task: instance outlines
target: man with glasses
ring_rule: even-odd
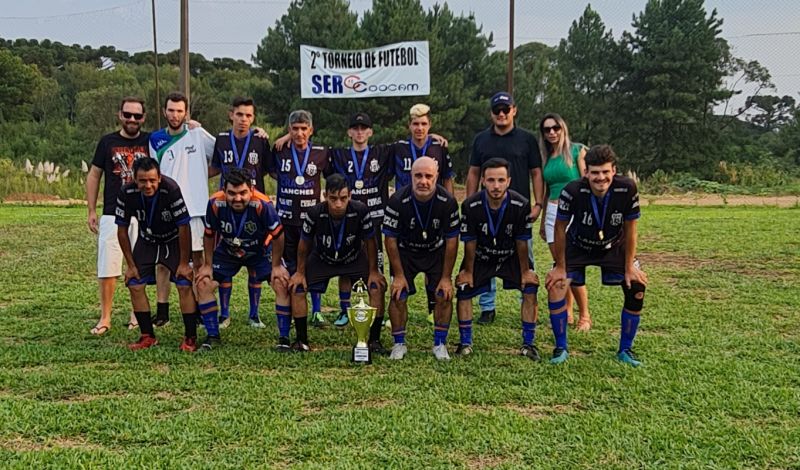
[[[492,126],[477,134],[474,139],[466,185],[466,196],[469,197],[478,191],[481,165],[492,158],[502,158],[509,162],[511,181],[510,188],[531,202],[531,218],[533,223],[541,214],[544,195],[544,185],[542,176],[541,157],[535,135],[529,131],[515,126],[514,121],[517,110],[513,96],[506,92],[498,92],[490,98]],[[491,323],[495,316],[495,283],[492,282],[490,291],[480,296],[481,316],[476,323],[483,324]],[[529,257],[533,257],[532,243],[529,239]],[[533,198],[531,194],[531,182],[533,186]]]

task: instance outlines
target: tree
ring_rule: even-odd
[[[36,66],[28,66],[18,57],[6,50],[0,48],[0,121],[17,119],[29,113],[32,98],[39,85],[42,78]]]
[[[797,110],[795,99],[788,95],[781,97],[773,95],[766,95],[764,96],[752,96],[747,98],[747,108],[755,108],[755,113],[748,116],[747,121],[767,131],[773,131],[788,124],[792,121]]]

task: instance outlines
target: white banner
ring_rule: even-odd
[[[300,45],[301,79],[301,98],[366,98],[373,97],[426,95],[430,94],[429,50],[427,40],[397,43],[371,49],[343,51],[327,49],[305,45]]]

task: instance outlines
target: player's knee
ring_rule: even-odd
[[[189,284],[179,283],[175,285],[179,295],[191,295],[193,294],[192,290],[192,286]]]
[[[133,283],[129,283],[128,287],[131,292],[131,293],[138,294],[146,291],[145,290],[146,285],[144,284]]]
[[[643,306],[644,296],[646,288],[643,284],[636,282],[632,282],[630,288],[623,286],[624,298],[624,308],[631,312],[638,312],[642,310]]]

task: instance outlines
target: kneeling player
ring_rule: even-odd
[[[307,213],[303,224],[297,259],[297,269],[290,282],[290,288],[297,332],[297,339],[292,348],[298,351],[309,351],[307,335],[305,329],[307,312],[306,291],[322,294],[326,291],[329,279],[340,276],[340,294],[349,294],[351,284],[360,279],[366,279],[369,287],[369,302],[372,307],[378,307],[387,282],[377,268],[377,246],[370,212],[365,204],[351,199],[347,182],[341,174],[334,174],[326,178],[325,201],[314,206]],[[372,352],[385,353],[379,340],[383,316],[375,318],[370,331],[369,346]]]
[[[141,330],[141,335],[138,341],[129,345],[130,350],[141,350],[157,345],[150,312],[150,305],[145,290],[146,285],[155,283],[155,268],[160,264],[168,269],[177,287],[185,328],[185,336],[179,349],[190,352],[196,351],[197,307],[191,284],[192,270],[189,264],[191,248],[190,218],[179,187],[175,181],[161,174],[158,162],[154,159],[144,158],[135,161],[133,166],[134,182],[123,187],[117,200],[116,219],[118,239],[127,265],[125,281],[130,291],[133,309]],[[139,222],[139,236],[132,250],[127,228],[134,216]]]
[[[485,189],[474,194],[462,203],[461,216],[461,238],[465,245],[465,253],[457,280],[457,312],[459,321],[460,343],[455,354],[465,356],[472,353],[472,298],[490,290],[491,281],[495,276],[503,279],[505,289],[522,290],[521,318],[522,324],[522,345],[520,354],[536,361],[540,360],[539,352],[534,345],[535,328],[538,315],[536,296],[538,289],[538,280],[528,256],[528,242],[531,238],[530,202],[518,193],[510,189],[509,162],[500,158],[492,158],[482,165],[482,183]]]
[[[640,365],[631,349],[640,319],[647,277],[640,269],[636,259],[637,237],[637,220],[640,216],[639,197],[635,182],[629,178],[616,174],[616,155],[609,145],[598,145],[588,151],[585,158],[587,173],[584,178],[569,183],[561,192],[555,227],[555,266],[547,275],[545,283],[548,290],[550,317],[556,345],[550,362],[556,364],[564,362],[568,358],[567,339],[567,317],[565,299],[568,284],[581,285],[585,284],[585,267],[591,265],[600,266],[603,285],[622,285],[624,304],[621,315],[621,335],[617,358],[624,363],[634,366]],[[573,223],[567,226],[574,215]]]
[[[205,220],[206,228],[204,238],[205,264],[198,270],[196,287],[201,317],[208,334],[201,347],[210,349],[220,342],[218,312],[215,290],[219,284],[229,283],[242,267],[246,267],[256,282],[260,283],[269,279],[276,294],[276,312],[279,331],[288,330],[291,321],[289,317],[288,273],[281,263],[283,248],[282,226],[275,210],[267,196],[254,189],[251,178],[245,171],[235,168],[226,173],[224,190],[213,195],[209,201]]]

